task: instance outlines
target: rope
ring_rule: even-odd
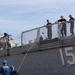
[[[30,47],[25,54],[23,59],[21,63],[20,64],[19,68],[18,69],[17,71],[18,73],[22,65],[28,54],[28,53],[34,45],[35,44],[36,40]],[[37,40],[38,39],[37,37],[36,41]]]

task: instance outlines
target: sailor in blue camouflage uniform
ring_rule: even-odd
[[[15,71],[15,68],[12,64],[10,67],[10,75],[20,75],[16,72],[18,71]]]
[[[3,67],[1,67],[0,71],[0,75],[10,75],[10,69],[8,65],[7,67],[7,62],[8,61],[4,60],[1,62],[3,63]]]

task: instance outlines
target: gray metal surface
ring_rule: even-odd
[[[67,61],[67,60],[71,60],[72,62],[72,57],[66,57],[65,53],[63,52],[65,59],[64,57],[65,61],[65,64],[66,62],[65,67],[62,63],[60,53],[59,48],[55,49],[48,50],[42,51],[41,51],[29,53],[28,54],[21,67],[19,71],[20,75],[61,75],[59,74],[64,75],[75,75],[75,66],[74,65],[70,65]],[[20,62],[21,64],[23,57],[24,59],[24,54],[19,54],[17,55],[13,55],[4,57],[0,57],[0,66],[2,66],[2,60],[5,59],[8,61],[8,65],[14,65],[17,70],[20,65]],[[74,54],[75,56],[75,48],[73,52]]]
[[[55,45],[59,47],[56,47],[50,48],[40,51],[38,48],[37,52],[34,48],[30,53],[27,54],[26,58],[23,63],[19,70],[19,74],[22,75],[75,75],[75,47],[74,43],[75,41],[71,41],[73,42],[69,41],[69,40],[73,40],[75,37],[73,36],[69,36],[71,37],[63,38],[61,39],[63,44],[65,45],[63,46],[62,44],[62,47],[58,41],[59,41],[59,40],[51,42],[50,44],[55,44],[53,45],[57,44]],[[2,60],[5,59],[8,61],[8,65],[11,66],[9,65],[14,65],[17,71],[22,61],[25,56],[25,54],[21,54],[22,52],[22,48],[20,47],[17,48],[14,48],[10,50],[10,54],[12,55],[8,56],[4,56],[4,51],[0,51],[0,66],[2,66]],[[52,45],[49,46],[49,42],[48,44],[42,44],[42,48],[46,48],[45,47],[44,45],[47,45],[45,46],[49,47]],[[66,40],[68,39],[68,42],[66,44]]]

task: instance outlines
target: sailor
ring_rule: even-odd
[[[47,24],[45,25],[47,29],[47,33],[48,39],[52,39],[52,25],[49,20],[47,20]]]
[[[39,41],[43,41],[43,39],[42,35],[40,35],[39,40]]]
[[[10,75],[10,69],[8,65],[7,67],[7,62],[8,61],[4,60],[1,62],[3,63],[3,67],[1,67],[0,71],[0,75]]]
[[[67,35],[66,32],[66,20],[63,16],[59,17],[62,18],[58,20],[54,23],[59,23],[60,21],[61,25],[61,33],[62,37],[63,37]]]
[[[10,75],[19,75],[15,70],[15,68],[12,64],[10,67]]]
[[[74,19],[71,14],[70,16],[69,14],[69,16],[70,20],[69,18],[70,28],[70,32],[72,36],[74,33]]]
[[[3,37],[5,41],[4,47],[4,51],[5,50],[7,50],[7,55],[10,55],[9,48],[10,50],[11,46],[9,42],[9,35],[5,32],[4,31],[4,36]],[[5,55],[6,55],[6,51],[5,51]]]

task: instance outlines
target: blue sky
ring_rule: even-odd
[[[68,20],[69,20],[68,15],[70,14],[74,15],[72,16],[75,17],[75,0],[0,0],[0,33],[7,32],[8,34],[12,34],[14,38],[15,39],[19,38],[17,37],[21,35],[21,32],[31,29],[42,26],[46,24],[46,20],[49,19],[52,23],[59,19],[61,15],[65,15],[63,16]]]

